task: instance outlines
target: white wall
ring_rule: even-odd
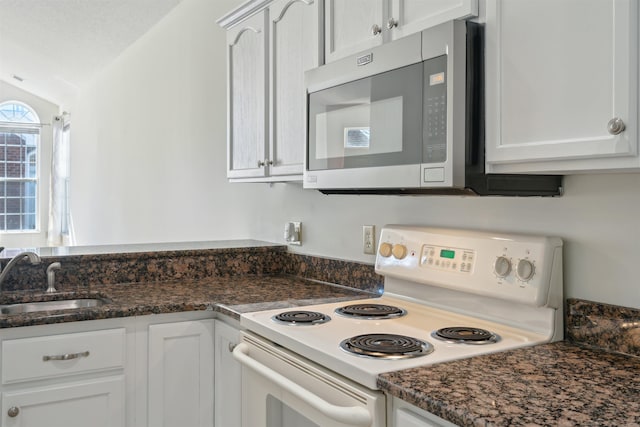
[[[175,10],[121,56],[88,87],[83,89],[73,109],[72,174],[72,214],[77,244],[120,243],[220,239],[249,237],[249,225],[254,203],[250,193],[228,185],[224,176],[226,152],[226,84],[224,31],[214,23],[218,17],[238,4],[238,0],[185,0]]]
[[[566,194],[558,198],[522,198],[439,196],[326,196],[314,191],[305,191],[297,184],[228,184],[225,178],[225,81],[224,32],[214,24],[216,19],[240,3],[236,1],[185,0],[171,15],[104,72],[91,88],[86,89],[72,112],[74,120],[72,210],[79,244],[252,238],[282,243],[283,222],[291,220],[303,221],[303,246],[290,248],[301,253],[373,262],[373,257],[361,253],[361,225],[374,223],[378,230],[385,223],[405,223],[559,235],[565,242],[565,295],[640,308],[640,286],[634,269],[640,258],[640,174],[570,176],[565,181]]]
[[[282,242],[281,231],[285,220],[303,221],[303,246],[290,248],[300,252],[369,262],[373,263],[373,256],[361,254],[362,224],[375,224],[378,237],[381,226],[388,223],[400,223],[528,233],[560,236],[564,241],[565,295],[569,296],[640,308],[640,282],[636,271],[640,261],[640,174],[604,174],[565,177],[566,192],[562,197],[552,198],[470,197],[454,196],[328,196],[289,184],[280,184],[264,188],[264,213],[253,223],[252,238]]]

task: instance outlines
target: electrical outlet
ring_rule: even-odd
[[[363,225],[363,252],[366,254],[375,254],[375,225]]]

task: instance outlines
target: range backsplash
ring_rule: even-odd
[[[640,309],[636,309],[589,301],[577,299],[567,299],[566,334],[565,338],[569,341],[602,349],[634,356],[640,356]]]
[[[317,281],[340,285],[374,293],[380,293],[383,287],[383,278],[376,274],[372,265],[348,261],[302,255],[287,252],[286,246],[259,246],[217,249],[165,250],[139,252],[86,255],[46,256],[40,265],[32,266],[27,263],[18,264],[9,275],[3,287],[6,291],[23,290],[44,290],[46,286],[46,268],[50,263],[59,262],[63,265],[56,273],[56,282],[60,290],[74,290],[104,284],[150,283],[180,280],[197,280],[212,277],[226,277],[242,275],[289,275]]]

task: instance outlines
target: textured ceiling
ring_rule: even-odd
[[[55,103],[64,104],[73,97],[74,93],[99,70],[114,59],[173,9],[181,0],[0,0],[0,78],[16,86],[23,88]],[[22,83],[12,76],[23,78]]]

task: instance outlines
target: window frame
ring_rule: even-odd
[[[41,130],[42,126],[40,119],[35,109],[27,103],[15,100],[0,101],[0,109],[6,105],[19,105],[29,111],[35,121],[8,121],[0,120],[0,133],[12,133],[16,134],[27,133],[36,135],[35,149],[36,155],[35,174],[35,178],[13,178],[4,176],[0,178],[0,184],[12,182],[35,182],[35,189],[33,197],[35,205],[35,223],[33,229],[6,229],[6,221],[0,228],[0,235],[37,234],[42,233],[42,209],[40,197],[42,181],[42,171],[41,167],[42,157],[42,134]],[[20,221],[22,225],[24,213],[20,213]],[[24,197],[20,197],[21,203],[24,201]],[[5,209],[5,222],[7,213]],[[4,203],[6,207],[6,195]]]

